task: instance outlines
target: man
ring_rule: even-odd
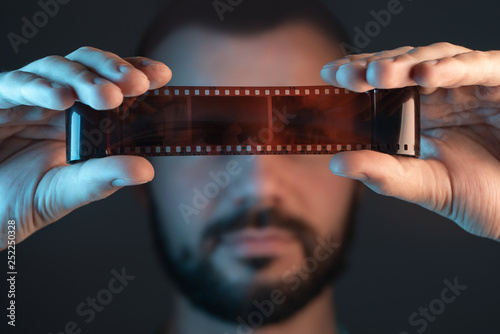
[[[150,186],[152,209],[169,275],[183,292],[176,294],[175,314],[164,329],[164,333],[249,333],[253,331],[265,333],[339,333],[332,302],[332,280],[339,270],[343,244],[347,241],[354,205],[360,191],[359,183],[333,175],[327,168],[330,156],[240,156],[149,158],[157,174]],[[169,84],[188,86],[285,86],[324,85],[319,72],[326,62],[342,56],[340,46],[341,31],[328,28],[335,19],[316,3],[281,1],[255,1],[226,13],[222,25],[210,1],[185,1],[174,4],[159,15],[141,48],[140,53],[169,64],[174,74]],[[216,197],[212,198],[196,213],[183,212],[183,205],[192,206],[198,190],[215,179],[220,177],[222,186]]]
[[[337,40],[311,20],[294,20],[290,18],[263,31],[250,33],[222,31],[190,23],[170,31],[150,46],[148,55],[170,65],[176,73],[170,84],[183,85],[305,85],[322,84],[321,78],[332,84],[361,92],[374,87],[392,88],[418,84],[423,87],[423,159],[393,157],[370,151],[340,153],[332,157],[324,156],[168,158],[151,159],[152,164],[139,157],[114,157],[93,160],[72,166],[65,166],[63,117],[61,112],[77,99],[97,109],[117,107],[125,96],[134,96],[165,84],[172,74],[162,63],[140,58],[122,58],[90,48],[79,49],[66,57],[51,57],[32,63],[20,70],[0,75],[0,106],[2,115],[0,180],[2,196],[1,220],[16,219],[19,240],[82,205],[107,196],[123,186],[143,183],[152,179],[154,166],[157,174],[151,188],[155,216],[170,271],[185,293],[177,295],[177,314],[165,331],[180,332],[297,332],[338,333],[328,280],[335,275],[339,262],[340,244],[344,243],[351,204],[359,191],[354,181],[332,175],[326,168],[327,158],[334,173],[360,180],[376,191],[417,203],[452,219],[470,232],[498,240],[500,236],[498,198],[500,186],[498,141],[497,94],[500,75],[494,71],[499,60],[497,52],[482,53],[443,43],[421,48],[406,47],[381,53],[352,56],[330,64],[321,71],[324,64],[341,56]],[[227,172],[232,178],[215,198],[186,224],[178,205],[192,202],[194,189],[210,181],[211,173]],[[244,10],[244,3],[225,17]]]

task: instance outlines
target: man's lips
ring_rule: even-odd
[[[221,239],[219,245],[221,247],[227,247],[227,250],[233,252],[234,256],[242,258],[255,257],[273,257],[281,255],[287,252],[290,246],[297,242],[297,240],[291,232],[285,230],[272,227],[267,227],[265,228],[249,228],[225,234]]]

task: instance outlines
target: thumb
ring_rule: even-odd
[[[447,184],[446,172],[441,163],[435,160],[424,160],[411,157],[395,156],[369,150],[361,150],[359,151],[341,152],[334,155],[330,162],[330,170],[337,175],[359,180],[375,192],[418,204],[428,209],[438,212],[443,212],[445,204]]]
[[[154,176],[154,170],[152,166],[145,158],[134,156],[115,156],[97,159],[92,159],[82,163],[63,167],[56,171],[44,191],[47,197],[45,199],[52,212],[49,212],[51,217],[56,220],[73,210],[91,202],[105,198],[112,194],[122,187],[142,184],[151,181]],[[43,184],[41,188],[43,192]]]

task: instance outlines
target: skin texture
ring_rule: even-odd
[[[325,236],[329,233],[341,235],[355,184],[345,179],[332,176],[327,168],[330,156],[291,156],[250,156],[150,158],[156,170],[170,172],[157,174],[152,185],[154,197],[171,199],[161,201],[159,209],[165,223],[166,235],[175,236],[170,243],[172,252],[179,252],[185,243],[189,243],[189,247],[195,247],[208,222],[225,216],[250,202],[257,207],[276,206],[293,215],[308,221],[319,236]],[[270,85],[286,84],[296,85],[321,84],[319,73],[325,58],[338,51],[332,43],[308,26],[290,25],[262,35],[245,38],[217,33],[195,28],[184,29],[165,41],[151,57],[170,63],[176,74],[172,80],[172,84],[183,85],[206,85],[219,86],[234,82],[231,86]],[[184,203],[192,206],[195,188],[201,189],[212,180],[208,173],[226,170],[229,161],[235,161],[241,169],[221,192],[198,214],[191,216],[188,223],[181,215],[178,205]],[[250,63],[256,56],[266,60],[251,67],[241,68],[241,64]],[[173,48],[178,38],[191,41],[188,46]],[[223,64],[225,68],[213,67],[213,59]],[[272,63],[279,64],[273,72],[269,71]],[[191,68],[196,68],[198,75],[190,75]],[[165,189],[176,189],[176,193],[165,193]],[[307,63],[302,64],[300,59],[308,59]],[[220,44],[229,46],[221,49]]]
[[[304,221],[316,236],[323,239],[331,238],[341,243],[353,195],[359,184],[331,174],[327,166],[331,156],[241,156],[149,158],[157,173],[150,187],[157,206],[162,236],[167,243],[165,251],[177,266],[191,267],[208,256],[202,245],[203,233],[219,219],[224,219],[248,206],[254,209],[271,207]],[[197,27],[185,27],[175,32],[160,43],[150,57],[168,63],[174,72],[171,85],[247,86],[262,85],[325,85],[320,76],[321,67],[333,56],[341,56],[338,46],[307,23],[291,23],[261,34],[248,36],[229,35]],[[246,292],[251,283],[281,284],[283,273],[297,271],[305,258],[302,245],[296,238],[287,242],[263,243],[255,250],[243,243],[222,242],[209,256],[208,261],[228,284],[242,284],[241,293]],[[256,333],[300,333],[309,332],[336,333],[331,300],[331,288],[326,286],[321,295],[283,323],[257,328]],[[210,333],[236,332],[236,324],[224,323],[192,306],[181,294],[177,294],[177,313],[171,323],[170,331],[177,333],[205,332]],[[183,203],[192,207],[196,189],[203,191],[205,185],[213,181],[209,174],[224,171],[232,161],[239,167],[226,186],[202,209],[185,220],[178,206]],[[271,264],[259,270],[254,270],[243,259],[272,256]],[[237,237],[247,237],[256,232],[248,227],[238,232]],[[285,229],[275,229],[282,236],[288,233]],[[228,234],[228,239],[235,240],[237,236]],[[225,297],[214,295],[213,299]]]
[[[108,109],[118,106],[125,96],[133,96],[163,85],[171,78],[171,71],[159,62],[144,63],[145,58],[131,58],[121,59],[115,55],[86,46],[65,57],[54,56],[37,61],[17,71],[0,75],[0,98],[1,115],[5,116],[2,131],[1,190],[6,199],[1,209],[2,219],[16,218],[18,242],[78,207],[110,195],[122,186],[140,184],[151,180],[154,172],[148,161],[138,157],[113,157],[94,160],[66,167],[63,126],[65,110],[77,99],[97,109]],[[228,211],[228,200],[243,203],[249,199],[257,200],[260,205],[278,205],[289,213],[307,220],[318,236],[341,235],[356,182],[333,175],[327,168],[329,156],[305,158],[301,157],[287,157],[283,159],[259,157],[246,164],[238,180],[228,188],[234,196],[221,196],[217,201],[220,214]],[[248,40],[233,50],[242,50],[257,46],[256,52],[267,55],[267,60],[237,72],[236,54],[228,52],[224,64],[233,64],[235,71],[212,71],[212,76],[202,75],[196,76],[214,84],[232,84],[309,85],[322,83],[319,72],[323,64],[335,54],[337,47],[308,26],[294,26],[281,29],[265,36]],[[335,333],[336,329],[331,302],[331,287],[327,288],[291,321],[279,327],[281,331],[289,333],[310,330]],[[260,274],[262,280],[272,280],[301,262],[304,257],[296,240],[286,243],[286,250],[273,246],[271,251],[281,259]],[[182,186],[185,191],[203,180],[194,178],[192,168],[209,167],[205,164],[192,164],[180,159],[171,166],[159,166],[160,175],[173,175],[174,180],[185,180]],[[185,311],[182,324],[177,324],[179,328],[191,333],[193,324],[218,331],[213,319],[180,301],[178,311]],[[195,222],[181,240],[188,242],[197,236]],[[159,199],[166,192],[183,195],[175,187],[159,189]],[[232,261],[225,262],[224,255],[218,263],[227,269]],[[122,65],[135,68],[124,73],[119,70]],[[183,169],[184,173],[174,174],[173,166]],[[280,65],[279,71],[271,71],[273,63]],[[267,327],[261,332],[275,331],[276,327]],[[295,46],[297,41],[305,47],[303,51]],[[206,211],[200,218],[208,218]],[[256,60],[253,56],[248,62]]]
[[[88,47],[83,47],[65,57],[52,56],[38,60],[18,70],[0,74],[0,199],[0,220],[4,222],[14,218],[16,225],[16,241],[20,242],[36,231],[57,220],[77,208],[93,201],[105,198],[124,186],[145,183],[154,177],[154,170],[146,159],[138,157],[114,157],[93,160],[70,166],[65,164],[64,110],[78,100],[97,109],[107,109],[119,106],[125,96],[134,96],[167,83],[171,77],[171,71],[164,64],[139,57],[123,59],[114,54]],[[7,224],[0,224],[0,250],[7,246]]]
[[[470,233],[495,240],[500,240],[500,82],[500,53],[496,51],[480,52],[447,43],[439,43],[424,47],[405,47],[373,54],[365,54],[346,57],[328,64],[321,72],[323,78],[327,83],[357,91],[364,91],[375,88],[393,88],[415,85],[421,86],[422,140],[422,158],[418,159],[390,156],[370,151],[340,153],[331,159],[330,168],[334,173],[362,181],[376,192],[416,203],[453,221]]]
[[[394,157],[371,151],[345,152],[335,155],[330,161],[330,169],[336,174],[359,180],[377,192],[416,203],[451,219],[470,233],[496,240],[500,239],[499,117],[500,56],[498,51],[481,52],[445,43],[416,48],[407,47],[371,54],[350,56],[329,64],[320,74],[327,83],[357,91],[364,91],[374,88],[393,88],[419,84],[422,88],[422,118],[423,136],[422,159]],[[97,109],[113,108],[120,104],[124,96],[133,96],[163,85],[169,81],[172,72],[160,62],[143,63],[144,58],[122,58],[87,46],[65,57],[53,56],[36,61],[18,70],[0,74],[0,210],[0,220],[16,219],[17,242],[80,206],[106,197],[123,186],[145,183],[153,178],[154,170],[148,160],[138,157],[114,157],[93,160],[72,166],[65,166],[63,111],[77,99]],[[306,311],[310,315],[324,315],[324,302],[312,304]],[[0,247],[5,248],[7,239],[6,224],[1,224]],[[272,175],[274,166],[263,161],[261,169]],[[233,84],[258,82],[242,77]],[[281,81],[275,77],[271,84],[283,84],[289,77]],[[302,327],[312,331],[310,324],[302,319]],[[123,72],[119,71],[120,64],[132,70]],[[305,84],[319,83],[316,73],[314,79]],[[249,73],[248,78],[259,79]]]

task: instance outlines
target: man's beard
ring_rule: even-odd
[[[258,327],[280,322],[294,315],[329,286],[343,270],[346,250],[352,236],[357,201],[353,200],[342,236],[327,235],[321,237],[315,234],[308,224],[301,220],[287,215],[275,208],[268,208],[257,210],[250,208],[242,209],[226,219],[209,223],[202,237],[201,247],[195,252],[203,253],[202,257],[195,260],[192,251],[186,248],[182,250],[179,258],[174,258],[168,250],[167,243],[155,205],[153,200],[150,215],[155,240],[168,275],[187,298],[194,306],[227,322],[245,324],[255,327],[251,322],[255,323],[255,315],[259,312]],[[280,228],[292,233],[302,246],[304,259],[299,266],[302,271],[301,275],[290,271],[276,282],[231,283],[211,262],[210,256],[224,234],[248,228],[264,228],[266,227]],[[274,259],[266,257],[258,257],[245,262],[257,271],[266,267]],[[321,256],[317,256],[320,247]],[[334,242],[341,240],[342,244]],[[279,297],[272,299],[279,293]]]

